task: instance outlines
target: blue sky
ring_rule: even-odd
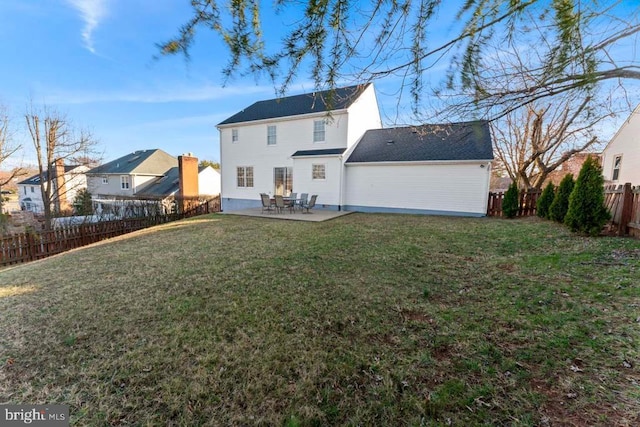
[[[36,106],[45,104],[67,115],[75,127],[90,129],[98,142],[106,162],[137,149],[160,148],[174,155],[192,151],[200,159],[219,160],[219,142],[216,124],[257,100],[274,98],[274,89],[267,79],[257,80],[253,77],[232,79],[223,87],[222,67],[226,64],[227,54],[215,35],[202,31],[197,38],[189,63],[182,56],[153,58],[158,52],[155,44],[166,40],[177,33],[177,28],[190,18],[189,0],[0,0],[0,84],[0,104],[10,109],[16,142],[22,142],[24,153],[13,162],[34,163],[30,141],[25,133],[23,115],[31,101]],[[397,117],[397,81],[392,78],[375,84],[384,124],[407,123]],[[290,94],[314,90],[310,80],[301,79],[291,87]],[[431,71],[432,81],[439,79],[447,64],[443,62]],[[446,38],[450,33],[449,28],[443,27],[430,30]],[[263,22],[266,28],[282,27],[281,23]]]

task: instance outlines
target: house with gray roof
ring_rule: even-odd
[[[318,195],[316,208],[368,212],[390,212],[478,216],[485,216],[493,156],[490,130],[486,122],[476,121],[389,128],[382,127],[373,84],[367,84],[327,91],[257,102],[219,123],[222,179],[221,196],[223,210],[230,211],[261,206],[259,193],[280,194],[305,193]]]
[[[138,150],[87,171],[87,187],[92,196],[97,211],[118,211],[125,206],[129,208],[136,203],[146,209],[150,203],[155,204],[160,203],[165,211],[169,209],[173,200],[180,191],[180,182],[185,180],[194,181],[192,186],[194,194],[190,196],[214,196],[220,193],[220,180],[219,173],[212,168],[197,168],[197,159],[189,154],[177,157],[171,155],[160,149],[150,149],[146,150]],[[182,173],[180,166],[183,159],[189,159],[188,164],[195,163],[188,174]]]
[[[21,210],[29,211],[39,214],[44,214],[44,203],[42,195],[43,187],[51,186],[51,207],[53,211],[64,212],[71,210],[71,205],[78,191],[87,187],[85,172],[89,170],[88,166],[80,165],[65,165],[61,159],[58,159],[51,169],[44,170],[42,176],[39,173],[17,183],[18,191],[19,203]]]

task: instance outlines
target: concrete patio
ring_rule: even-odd
[[[303,213],[298,210],[293,213],[286,209],[281,213],[277,213],[274,211],[262,213],[262,208],[258,207],[259,208],[253,208],[235,211],[221,212],[223,214],[257,217],[272,219],[316,222],[320,222],[329,220],[352,213],[347,211],[316,210],[312,210],[308,213]]]

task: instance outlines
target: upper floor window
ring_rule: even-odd
[[[267,127],[267,145],[275,145],[276,143],[276,127],[275,125],[271,125]]]
[[[34,193],[34,186],[32,186],[30,187],[31,193]]]
[[[316,120],[318,121],[314,121],[313,142],[324,142],[325,140],[325,121],[323,120]]]
[[[237,167],[237,187],[254,187],[253,171],[253,167]]]
[[[121,188],[122,190],[126,190],[130,189],[130,178],[128,175],[125,175],[121,176]]]
[[[238,129],[232,129],[232,142],[234,143],[238,142]]]
[[[313,164],[312,167],[312,179],[315,180],[325,180],[326,178],[326,165],[324,164]]]
[[[612,180],[614,181],[618,180],[621,164],[621,160],[622,156],[615,156],[614,159],[613,167]]]
[[[102,184],[108,184],[108,178],[109,177],[106,176],[102,177]]]
[[[24,189],[24,193],[26,196],[27,192],[27,188],[25,185]]]

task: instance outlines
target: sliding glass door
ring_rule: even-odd
[[[287,196],[291,193],[293,186],[293,178],[292,167],[275,167],[274,170],[274,195],[280,195]]]

